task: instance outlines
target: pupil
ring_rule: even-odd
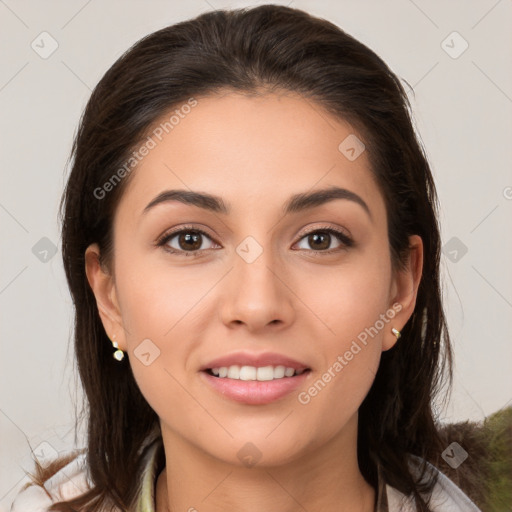
[[[180,245],[182,242],[184,246],[185,245],[187,249],[199,249],[201,245],[200,240],[200,233],[196,233],[192,234],[188,233],[186,234],[182,234],[180,237]],[[192,242],[192,246],[190,245]]]
[[[329,247],[329,243],[325,244],[325,242],[328,238],[327,234],[320,234],[316,233],[316,234],[311,235],[314,241],[313,246],[316,246],[316,248],[321,248],[325,249]],[[320,238],[323,238],[324,243],[322,247],[322,243],[318,244],[317,242],[318,242]]]

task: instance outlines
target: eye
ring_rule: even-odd
[[[190,227],[184,227],[179,230],[164,234],[157,242],[157,246],[162,246],[165,250],[173,254],[178,254],[186,256],[199,256],[203,250],[207,250],[209,248],[203,246],[204,238],[211,239],[207,233],[201,229]]]
[[[304,240],[312,247],[314,253],[328,253],[337,252],[353,246],[354,244],[353,240],[343,232],[330,227],[327,227],[314,230],[302,236],[301,241]],[[338,241],[339,245],[333,249],[329,249],[333,236]],[[304,247],[299,247],[300,249],[304,249]]]

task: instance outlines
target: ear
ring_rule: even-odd
[[[87,247],[85,254],[85,270],[89,284],[95,296],[99,314],[107,335],[111,340],[114,336],[121,350],[126,351],[126,340],[122,317],[117,298],[115,285],[113,276],[105,269],[101,266],[99,258],[100,252],[98,244],[94,243]]]
[[[423,265],[423,243],[421,237],[417,235],[413,235],[409,237],[409,254],[405,269],[397,271],[393,278],[390,290],[390,298],[389,307],[397,312],[390,322],[382,343],[382,350],[385,351],[391,349],[397,341],[396,337],[391,331],[392,326],[400,332],[414,312],[419,285],[421,280]]]

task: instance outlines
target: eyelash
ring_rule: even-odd
[[[186,251],[169,248],[166,244],[177,235],[191,232],[200,234],[214,241],[210,235],[201,229],[191,226],[184,226],[177,230],[165,233],[157,240],[156,245],[163,248],[167,252],[174,254],[178,254],[187,257],[199,257],[204,250]],[[307,252],[311,252],[315,254],[330,254],[346,250],[354,245],[354,241],[343,232],[331,227],[321,227],[305,233],[299,238],[299,241],[308,236],[317,233],[328,233],[334,236],[341,242],[342,246],[334,249],[326,250],[307,250]],[[303,251],[307,249],[299,249]]]

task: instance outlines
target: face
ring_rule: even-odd
[[[356,132],[346,123],[331,116],[318,105],[293,94],[253,96],[229,93],[202,98],[138,164],[117,208],[114,221],[114,263],[111,275],[102,274],[93,262],[96,247],[88,248],[88,273],[107,333],[126,351],[139,389],[159,416],[164,434],[175,443],[185,443],[217,459],[240,465],[247,453],[270,465],[295,460],[343,436],[357,421],[357,411],[374,380],[382,351],[391,348],[396,340],[390,328],[402,329],[413,309],[417,282],[414,272],[396,275],[392,272],[384,199],[372,175],[365,150],[354,160],[362,146],[354,146]],[[200,201],[164,193],[170,190],[211,195],[215,198]],[[307,195],[328,189],[333,193],[304,202]],[[298,375],[279,378],[283,370],[275,367],[293,368]],[[236,365],[249,367],[236,379]],[[214,376],[207,368],[221,374],[228,368],[228,377]]]

